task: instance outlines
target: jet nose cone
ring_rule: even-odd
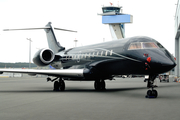
[[[165,49],[157,49],[153,51],[151,51],[151,55],[149,55],[149,56],[146,60],[149,64],[151,68],[151,72],[157,73],[158,74],[167,72],[173,69],[176,65],[176,63],[174,57]]]
[[[150,72],[154,72],[160,74],[161,73],[165,73],[173,69],[176,65],[175,61],[172,59],[168,57],[165,56],[161,57],[161,59],[157,57],[158,58],[151,59],[153,60],[149,62],[151,63],[150,66],[152,69],[153,70]]]
[[[165,62],[160,62],[162,67],[162,70],[165,72],[169,71],[175,67],[176,65],[176,63],[174,61],[170,60],[169,60]]]
[[[176,66],[176,63],[172,62],[168,62],[170,63],[161,63],[162,67],[164,67],[170,70]]]

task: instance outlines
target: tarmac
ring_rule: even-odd
[[[145,98],[146,93],[148,89],[146,88],[147,84],[143,82],[144,78],[118,78],[114,81],[106,81],[106,91],[94,91],[94,82],[90,81],[85,81],[81,82],[77,81],[65,81],[66,87],[66,91],[53,92],[53,82],[46,82],[46,78],[24,77],[18,78],[0,78],[0,120],[66,120],[130,120],[180,120],[180,83],[176,83],[171,81],[168,83],[164,82],[160,83],[158,80],[158,86],[156,89],[158,92],[158,98]]]

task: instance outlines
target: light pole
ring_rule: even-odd
[[[77,42],[79,41],[75,39],[74,41],[75,43],[75,47],[77,47]]]
[[[31,42],[32,42],[31,38],[27,38],[27,39],[29,42],[29,70],[31,67]]]

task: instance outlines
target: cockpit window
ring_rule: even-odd
[[[159,42],[155,43],[157,44],[159,48],[164,48]]]
[[[141,43],[139,42],[135,42],[137,43],[131,43],[129,47],[129,50],[137,49],[141,49],[142,47],[141,48]]]
[[[153,42],[134,42],[136,43],[131,43],[128,49],[129,50],[142,49],[151,49],[158,48],[157,44]]]
[[[142,42],[143,48],[158,48],[158,47],[155,43],[151,42],[144,42],[143,44]]]

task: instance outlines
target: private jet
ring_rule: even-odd
[[[45,27],[39,28],[10,29],[5,29],[5,31],[16,30],[23,30],[44,29],[47,37],[49,48],[45,48],[41,49],[34,55],[33,62],[38,66],[46,66],[51,65],[54,69],[49,70],[19,69],[0,69],[0,73],[6,72],[15,73],[25,73],[31,75],[35,75],[39,74],[44,75],[48,75],[47,81],[51,81],[54,82],[54,91],[65,91],[65,80],[80,81],[94,81],[94,86],[95,90],[106,90],[105,80],[113,80],[114,77],[118,75],[149,75],[149,78],[147,80],[147,87],[150,88],[147,92],[147,96],[152,96],[156,98],[158,96],[158,92],[154,88],[154,81],[158,74],[164,73],[173,69],[176,65],[174,58],[159,42],[152,38],[143,36],[138,36],[105,42],[91,45],[66,49],[58,42],[55,35],[54,30],[62,30],[72,32],[77,32],[72,30],[62,29],[53,27],[50,21]],[[52,80],[49,76],[54,77]]]

